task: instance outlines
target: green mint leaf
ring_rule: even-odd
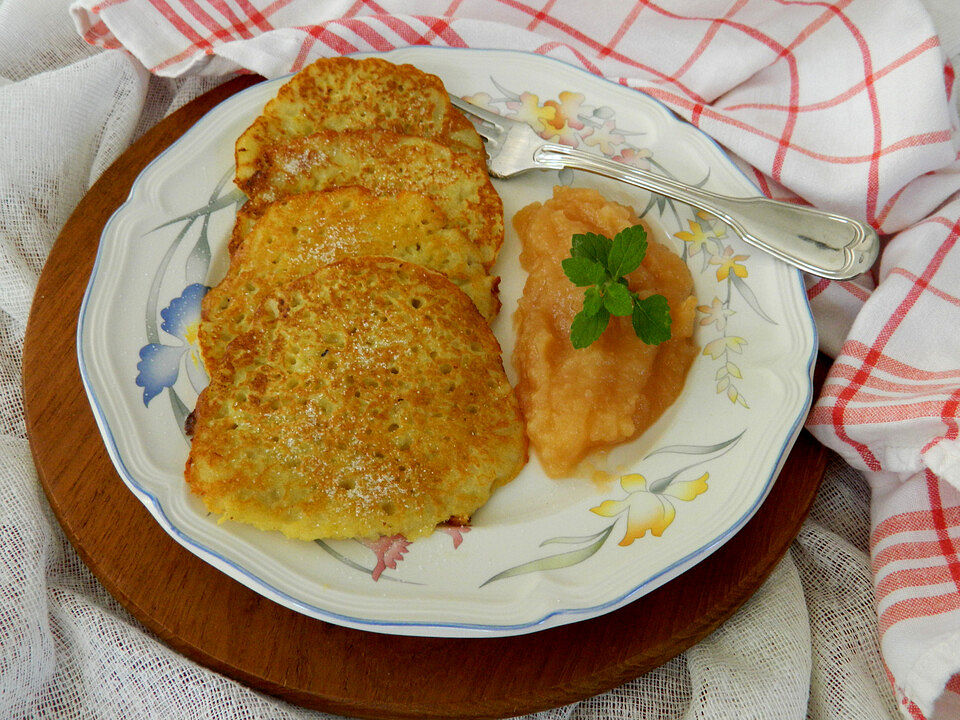
[[[603,297],[596,286],[591,286],[585,291],[583,307],[583,313],[589,316],[596,315],[603,306]]]
[[[612,282],[607,285],[603,297],[603,306],[611,315],[618,316],[624,316],[631,315],[634,305],[633,296],[630,290],[625,286],[617,282]]]
[[[647,233],[641,224],[625,229],[618,233],[613,240],[607,260],[606,266],[615,279],[629,274],[638,268],[646,253],[647,247]]]
[[[671,321],[667,299],[662,295],[652,295],[644,299],[635,301],[632,316],[632,322],[636,335],[645,343],[651,345],[657,345],[671,338]]]
[[[606,270],[604,266],[595,261],[585,257],[573,257],[564,259],[561,264],[565,274],[576,286],[581,287],[600,284],[606,279]]]
[[[600,308],[595,315],[585,315],[583,310],[575,316],[571,326],[570,337],[573,348],[580,349],[587,347],[598,339],[608,324],[610,315],[604,308]]]
[[[571,256],[587,258],[606,266],[612,243],[610,239],[602,235],[591,233],[573,235],[572,239]]]

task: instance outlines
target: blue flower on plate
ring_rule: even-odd
[[[140,349],[136,385],[144,388],[143,399],[145,406],[165,388],[172,387],[178,379],[182,360],[186,357],[185,367],[188,376],[195,388],[200,388],[206,380],[199,351],[198,330],[201,314],[201,302],[209,287],[195,282],[186,287],[179,297],[174,298],[160,313],[162,320],[161,329],[178,340],[178,344],[170,345],[157,342],[149,343]]]

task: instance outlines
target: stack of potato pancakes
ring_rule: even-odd
[[[488,179],[482,142],[470,123],[451,104],[441,81],[408,65],[397,66],[382,60],[334,58],[317,61],[293,77],[236,142],[237,184],[247,195],[230,240],[230,270],[204,299],[199,341],[210,382],[197,401],[186,481],[213,514],[299,539],[422,536],[445,521],[465,522],[494,489],[515,477],[527,460],[527,443],[516,399],[504,373],[499,345],[487,323],[498,313],[497,278],[489,274],[503,240],[503,205]]]

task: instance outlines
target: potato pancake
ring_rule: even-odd
[[[232,259],[226,276],[203,299],[200,340],[205,366],[210,375],[216,374],[228,344],[234,337],[249,328],[254,312],[265,294],[277,286],[348,256],[370,255],[394,257],[419,264],[444,274],[469,296],[487,321],[495,317],[499,307],[496,289],[498,279],[486,274],[478,249],[457,230],[450,228],[446,217],[428,197],[408,191],[395,196],[376,196],[364,188],[351,187],[329,191],[298,194],[268,206]]]
[[[263,112],[236,142],[237,185],[246,192],[264,148],[322,130],[347,130],[380,129],[432,139],[459,151],[472,153],[482,160],[485,158],[482,141],[470,122],[451,103],[441,80],[410,65],[398,65],[376,58],[358,60],[340,57],[319,59],[292,77],[265,106]]]
[[[468,517],[488,499],[492,490],[512,479],[526,463],[527,443],[516,399],[504,372],[498,342],[470,299],[443,275],[401,260],[366,256],[347,258],[285,284],[266,295],[249,329],[231,343],[221,371],[201,394],[195,412],[194,435],[185,475],[190,487],[214,514],[297,538],[372,538],[402,534],[409,540],[428,533],[452,516]]]
[[[361,186],[378,195],[394,195],[406,191],[420,192],[433,200],[455,227],[463,232],[479,249],[485,268],[491,268],[502,245],[504,229],[502,201],[491,184],[485,164],[472,155],[452,151],[449,147],[428,139],[379,130],[361,131],[323,131],[264,149],[258,159],[256,172],[251,176],[247,191],[250,199],[241,211],[230,246],[231,255],[239,246],[246,231],[270,203],[298,193],[348,186]]]

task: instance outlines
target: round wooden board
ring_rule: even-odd
[[[186,551],[162,530],[116,474],[98,432],[79,375],[75,342],[78,313],[104,223],[123,201],[141,169],[216,104],[260,78],[242,77],[220,86],[163,120],[120,157],[91,189],[62,230],[40,278],[26,333],[23,367],[27,428],[40,480],[67,537],[98,579],[133,615],[171,647],[199,663],[249,685],[301,705],[347,715],[376,718],[485,718],[513,716],[555,707],[606,691],[666,662],[711,632],[756,590],[788,548],[814,500],[826,463],[826,451],[803,431],[770,494],[754,518],[725,545],[683,575],[625,607],[597,618],[523,636],[482,639],[448,639],[393,636],[347,629],[303,616],[263,598]]]

